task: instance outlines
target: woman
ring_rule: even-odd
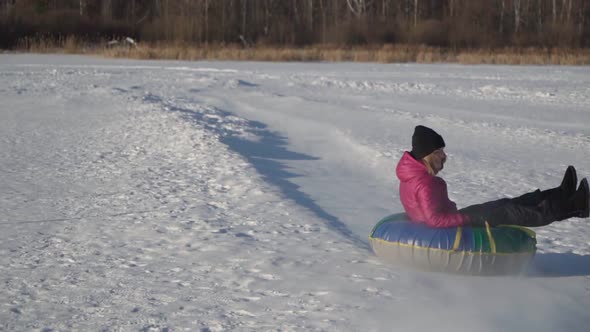
[[[411,220],[439,228],[463,226],[483,226],[486,222],[491,226],[506,224],[534,227],[547,225],[553,222],[573,217],[588,218],[590,214],[589,184],[584,178],[576,191],[577,177],[574,166],[569,166],[559,187],[543,191],[537,190],[512,199],[507,198],[471,206],[458,210],[455,203],[448,198],[446,182],[441,178],[436,176],[443,168],[446,161],[446,155],[444,151],[445,143],[442,137],[432,129],[422,126],[417,126],[412,137],[412,151],[404,153],[396,168],[396,172],[400,182],[400,198],[406,212]]]

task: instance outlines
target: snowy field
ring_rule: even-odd
[[[590,176],[590,67],[477,66],[404,64],[193,62],[146,62],[71,56],[5,55],[0,55],[0,331],[443,331],[586,331],[590,330],[590,219],[570,219],[537,230],[539,252],[528,275],[509,277],[470,277],[418,272],[380,262],[370,251],[367,237],[374,224],[385,215],[401,211],[394,168],[403,151],[409,149],[414,125],[421,124],[434,128],[445,138],[449,159],[441,176],[448,181],[450,197],[460,206],[557,186],[567,165],[576,165],[579,177]]]

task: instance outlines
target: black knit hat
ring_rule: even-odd
[[[417,159],[421,159],[436,150],[445,147],[445,143],[441,135],[440,135],[433,130],[427,127],[421,125],[417,125],[415,129],[414,133],[412,137],[412,149],[411,153],[413,157]]]

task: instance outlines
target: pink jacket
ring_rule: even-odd
[[[412,221],[423,223],[431,227],[440,228],[464,226],[469,224],[469,217],[458,212],[456,204],[448,198],[447,187],[446,182],[440,177],[429,175],[426,166],[419,161],[413,158],[409,152],[405,152],[399,162],[396,168],[396,174],[400,181],[400,198],[406,213]]]

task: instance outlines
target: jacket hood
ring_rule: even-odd
[[[403,155],[398,164],[396,168],[396,174],[398,178],[401,182],[406,182],[410,181],[414,178],[419,177],[429,176],[426,166],[419,161],[415,159],[410,153],[406,151]]]

